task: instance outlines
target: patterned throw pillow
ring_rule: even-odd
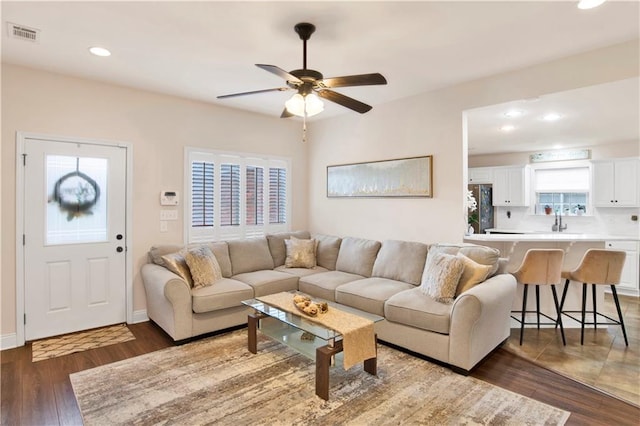
[[[285,241],[286,251],[285,268],[305,268],[310,269],[316,267],[316,253],[317,243],[315,239],[298,239],[294,237],[291,237]]]
[[[439,302],[449,304],[453,302],[458,284],[464,269],[464,264],[462,260],[456,256],[442,253],[430,252],[427,258],[420,288],[422,292]]]
[[[184,256],[186,254],[186,250],[181,250],[181,251],[164,255],[161,258],[165,267],[182,278],[190,287],[193,287],[193,280],[188,266]]]
[[[222,279],[221,269],[217,261],[210,248],[206,246],[201,246],[199,247],[189,249],[185,255],[186,262],[189,267],[193,282],[193,288],[199,288],[212,285],[217,281]]]
[[[492,265],[483,265],[478,263],[461,253],[455,255],[463,261],[464,267],[455,295],[456,297],[467,290],[484,281],[492,270]]]

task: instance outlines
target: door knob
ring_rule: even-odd
[[[122,234],[117,234],[116,237],[117,240],[122,240],[123,236]]]
[[[123,251],[123,247],[119,246],[118,246],[116,250],[119,254],[121,252]]]

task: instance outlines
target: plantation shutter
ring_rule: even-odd
[[[282,224],[286,223],[286,195],[287,191],[286,184],[286,168],[269,168],[269,224]]]
[[[192,217],[192,227],[210,227],[214,225],[214,164],[209,162],[192,162],[192,201],[191,205]]]
[[[240,166],[237,164],[222,164],[220,171],[220,226],[236,226],[240,225]]]
[[[263,171],[263,167],[247,166],[246,171],[246,225],[264,225],[263,212],[264,196]]]

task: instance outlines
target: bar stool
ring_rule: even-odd
[[[566,345],[566,342],[561,317],[561,312],[556,290],[555,286],[561,284],[561,274],[564,255],[564,251],[560,249],[530,249],[526,253],[522,262],[518,270],[512,273],[518,282],[524,286],[522,311],[511,311],[512,313],[521,314],[521,318],[510,316],[521,324],[520,331],[520,345],[522,345],[523,339],[524,326],[530,324],[537,324],[538,330],[540,327],[540,315],[552,321],[552,324],[560,326],[563,345]],[[540,312],[540,303],[539,288],[542,284],[551,286],[557,317],[555,319],[545,314]],[[536,311],[526,311],[528,287],[530,285],[535,285],[536,295]],[[525,314],[535,312],[537,315],[537,322],[525,322]]]
[[[578,267],[572,271],[562,271],[562,278],[566,279],[560,306],[561,312],[572,319],[581,323],[581,345],[584,345],[584,330],[585,324],[589,325],[593,324],[596,330],[598,325],[606,325],[613,324],[621,326],[626,346],[628,346],[628,340],[617,293],[615,286],[620,283],[621,276],[626,256],[626,252],[620,251],[597,249],[589,249],[585,253]],[[597,311],[596,298],[596,285],[610,285],[619,320],[614,319]],[[564,311],[563,308],[570,281],[582,282],[582,311]],[[592,284],[593,311],[586,311],[587,284]],[[586,313],[593,313],[593,322],[586,322]],[[597,322],[598,315],[605,318],[611,322]],[[581,320],[574,317],[572,313],[581,313]]]

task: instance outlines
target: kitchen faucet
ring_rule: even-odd
[[[563,226],[562,221],[562,215],[557,212],[559,211],[556,211],[555,216],[555,222],[552,226],[552,232],[562,232],[562,231],[567,229],[567,225],[566,222]]]

